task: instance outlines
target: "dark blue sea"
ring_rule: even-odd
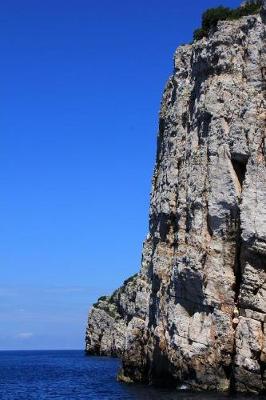
[[[214,394],[199,394],[179,393],[171,391],[156,389],[147,386],[122,384],[116,381],[116,376],[119,366],[119,360],[111,358],[86,357],[82,351],[2,351],[0,354],[0,399],[7,400],[81,400],[198,400],[223,400],[230,397]],[[248,399],[238,396],[237,400]]]

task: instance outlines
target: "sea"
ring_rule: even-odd
[[[7,400],[99,400],[220,400],[227,400],[233,397],[214,393],[196,394],[156,388],[144,385],[119,383],[115,378],[120,365],[118,359],[103,357],[87,357],[83,351],[72,351],[0,351],[0,399]],[[255,397],[237,396],[236,400],[247,400]]]

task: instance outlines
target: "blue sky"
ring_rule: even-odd
[[[139,269],[142,243],[147,232],[149,193],[155,155],[157,120],[161,96],[165,83],[172,70],[172,59],[175,48],[180,44],[191,41],[193,30],[199,26],[202,10],[222,4],[219,0],[181,2],[172,0],[127,1],[49,0],[11,0],[0,4],[1,89],[0,94],[0,181],[1,185],[0,264],[0,349],[33,349],[82,348],[88,308],[99,295],[110,293],[128,277]],[[224,0],[222,5],[237,6],[240,1]]]

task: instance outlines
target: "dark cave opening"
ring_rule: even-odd
[[[245,179],[246,171],[246,166],[247,162],[242,160],[241,161],[236,159],[232,159],[232,164],[238,179],[241,186],[242,187]]]

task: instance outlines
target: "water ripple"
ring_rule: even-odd
[[[111,358],[86,357],[82,351],[34,351],[8,352],[4,351],[0,353],[0,400],[7,400],[126,400],[228,400],[228,396],[216,394],[203,394],[181,393],[165,390],[139,385],[128,385],[117,382],[115,377],[119,366],[119,361]],[[237,400],[247,400],[247,397],[243,398],[238,396]]]

